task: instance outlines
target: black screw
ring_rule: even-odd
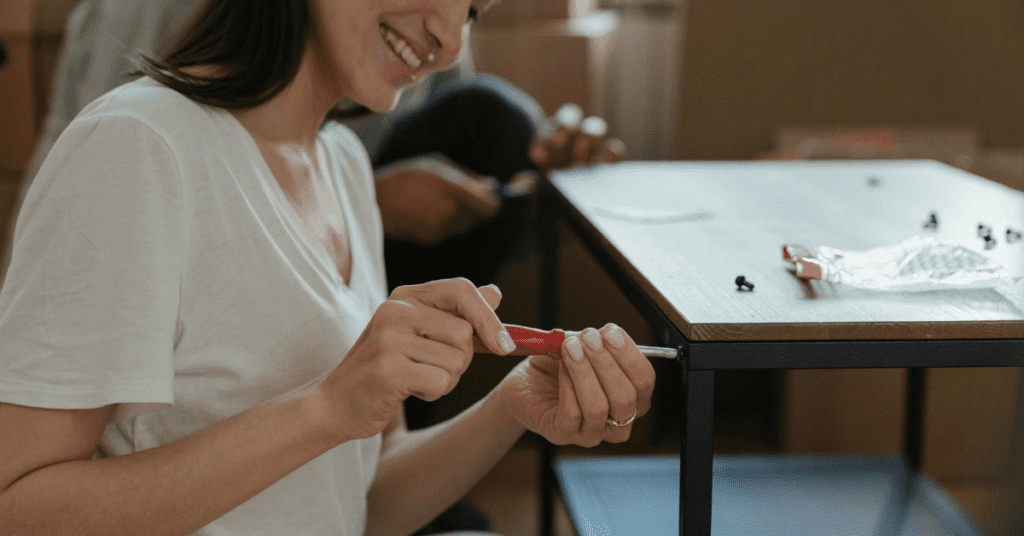
[[[1015,231],[1007,227],[1006,234],[1006,239],[1008,243],[1012,243],[1020,241],[1022,239],[1022,235],[1021,231]]]
[[[985,249],[988,250],[994,248],[998,242],[992,237],[992,230],[988,227],[983,224],[979,224],[977,232],[978,236],[985,240]]]
[[[0,67],[4,66],[7,60],[7,53],[5,44],[2,42],[0,42]]]
[[[737,286],[737,291],[753,291],[754,285],[745,279],[745,278],[742,274],[736,278],[735,282]]]
[[[936,212],[931,212],[929,219],[924,225],[924,229],[930,229],[935,230],[938,226],[938,221]]]

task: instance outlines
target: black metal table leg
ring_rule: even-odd
[[[681,441],[680,492],[680,509],[679,532],[681,536],[711,536],[712,502],[713,434],[714,386],[714,371],[687,371],[685,359],[683,365],[683,399],[686,413],[682,420]]]
[[[908,369],[904,442],[904,451],[909,467],[918,473],[921,468],[923,443],[922,439],[924,415],[924,404],[926,373],[926,368],[912,368]]]
[[[906,464],[899,474],[895,476],[889,495],[881,510],[878,523],[874,532],[875,536],[898,536],[901,532],[918,488],[919,477],[921,469],[925,379],[926,368],[910,368],[908,371],[905,407],[906,409],[903,447]]]
[[[550,184],[544,183],[541,187],[541,193],[538,204],[537,231],[539,266],[539,326],[543,329],[552,329],[558,326],[558,273],[559,249],[557,212],[551,200]],[[554,531],[554,496],[555,478],[553,469],[554,447],[545,438],[537,436],[539,455],[539,536],[551,536]]]

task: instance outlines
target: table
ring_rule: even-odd
[[[712,534],[712,502],[715,460],[712,450],[715,371],[728,369],[909,368],[904,454],[897,462],[905,477],[886,499],[891,510],[875,533],[899,534],[913,500],[932,488],[920,475],[922,422],[925,368],[936,367],[1024,367],[1024,305],[993,289],[904,293],[875,292],[794,277],[780,258],[782,244],[826,245],[848,250],[862,250],[895,243],[916,235],[929,234],[985,251],[976,231],[980,222],[995,230],[998,246],[984,252],[1019,276],[1024,275],[1024,243],[1009,244],[1002,236],[1006,228],[1024,229],[1024,194],[934,161],[819,161],[815,162],[624,163],[557,173],[542,187],[540,209],[541,325],[548,329],[557,323],[557,222],[565,220],[654,329],[662,345],[679,348],[682,393],[678,533],[702,536]],[[550,534],[551,472],[542,478],[542,534]],[[755,284],[754,292],[739,292],[734,281],[739,274]],[[934,232],[923,227],[934,211],[940,224]],[[590,528],[583,533],[612,533]]]

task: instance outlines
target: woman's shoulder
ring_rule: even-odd
[[[376,193],[373,172],[370,158],[363,143],[349,127],[336,122],[325,124],[320,133],[320,139],[331,163],[331,174],[335,183],[344,194],[350,198],[356,210],[371,210],[376,207]],[[364,217],[373,217],[366,213]]]
[[[351,153],[360,157],[364,156],[368,161],[369,157],[364,145],[360,139],[351,128],[337,121],[328,121],[321,130],[320,136],[325,142],[329,142],[347,153]]]
[[[194,136],[201,124],[209,121],[210,117],[216,113],[215,109],[196,103],[183,95],[148,77],[143,77],[113,89],[91,103],[77,116],[76,121],[84,121],[113,118],[127,120],[145,125],[164,138],[190,138],[189,131]]]
[[[337,159],[339,164],[347,169],[350,173],[355,172],[372,181],[372,169],[369,155],[363,143],[353,130],[343,124],[333,121],[328,123],[321,129],[320,138],[326,149]]]

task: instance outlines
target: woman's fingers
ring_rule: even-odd
[[[459,351],[468,358],[474,353],[472,340],[474,329],[470,322],[454,314],[429,307],[421,307],[416,309],[414,315],[409,319],[411,331],[418,337],[427,340],[435,341],[449,346]]]
[[[453,314],[469,322],[478,336],[491,351],[499,355],[505,355],[515,349],[515,344],[496,315],[491,305],[496,297],[491,290],[484,290],[490,296],[486,299],[481,291],[464,277],[438,281],[416,286],[400,287],[391,294],[394,299],[400,299]]]
[[[597,446],[604,438],[604,430],[608,416],[609,406],[609,401],[593,367],[591,361],[587,356],[579,337],[571,336],[564,341],[562,348],[563,361],[570,376],[580,410],[580,420],[578,430],[581,446]]]
[[[621,422],[627,421],[637,413],[637,392],[633,384],[621,368],[604,343],[601,332],[589,328],[580,333],[580,338],[586,347],[586,354],[594,370],[608,400],[608,413],[606,418]],[[628,438],[628,434],[616,434],[615,439],[622,441]],[[615,432],[624,432],[623,427],[616,427]]]
[[[541,372],[551,377],[556,378],[559,376],[560,367],[562,366],[562,361],[547,355],[534,355],[529,357],[530,365]]]
[[[502,294],[500,290],[496,285],[492,284],[481,287],[479,287],[478,290],[492,310],[496,310],[500,304],[502,298]]]
[[[433,365],[424,363],[414,363],[407,369],[408,375],[404,383],[408,388],[408,394],[429,402],[435,401],[450,392],[457,383],[457,378],[453,378],[449,371]]]
[[[468,333],[472,335],[472,329],[468,322],[455,318],[461,325],[452,324],[447,330],[437,332],[436,336],[426,332],[419,336],[410,338],[404,346],[403,351],[406,357],[413,362],[435,366],[449,372],[456,380],[462,376],[468,368],[471,362],[473,354],[472,343],[467,344],[464,335]]]
[[[561,360],[558,364],[558,382],[559,386],[558,411],[555,421],[555,437],[550,439],[557,444],[569,444],[578,442],[581,434],[580,427],[583,420],[583,416],[574,384],[570,374],[566,360]]]
[[[654,369],[649,360],[638,351],[632,340],[626,332],[615,324],[608,324],[600,330],[602,338],[609,353],[615,360],[619,368],[628,379],[633,387],[635,394],[637,416],[645,415],[649,411],[651,398],[655,384],[655,374]],[[613,415],[617,420],[627,419],[630,415]]]
[[[618,426],[608,420],[627,422],[649,411],[654,382],[654,371],[647,358],[642,355],[627,334],[614,324],[608,324],[600,330],[586,329],[577,336],[567,337],[562,348],[562,372],[560,376],[560,395],[559,410],[566,423],[557,431],[562,434],[571,433],[572,423],[577,423],[578,435],[574,442],[584,446],[594,446],[602,441],[623,442],[629,438],[633,425]]]

